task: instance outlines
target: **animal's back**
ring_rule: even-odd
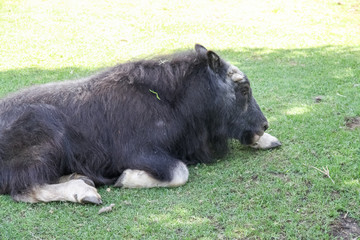
[[[59,107],[67,103],[71,99],[73,101],[77,94],[79,100],[81,100],[81,96],[85,96],[90,87],[91,78],[84,78],[86,79],[71,80],[59,82],[53,82],[31,86],[10,94],[0,100],[0,111],[5,111],[17,106],[25,104],[39,104],[37,103],[59,106]]]

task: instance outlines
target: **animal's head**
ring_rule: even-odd
[[[239,140],[243,145],[256,146],[256,148],[269,148],[281,145],[277,139],[268,134],[263,134],[268,128],[268,122],[259,107],[253,96],[249,81],[246,75],[235,66],[228,63],[220,58],[216,53],[207,50],[202,45],[196,45],[195,50],[200,54],[206,54],[209,66],[219,79],[218,80],[223,87],[224,104],[230,105],[226,107],[227,111],[226,115],[227,129],[229,138],[233,138]],[[259,146],[259,141],[262,137],[265,142],[263,146]]]

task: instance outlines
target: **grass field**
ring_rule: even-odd
[[[0,0],[0,96],[29,85],[82,77],[119,62],[192,48],[195,43],[200,43],[213,50],[246,73],[250,79],[255,97],[270,122],[269,133],[279,138],[283,144],[281,148],[268,151],[257,151],[246,148],[233,140],[230,154],[216,164],[191,166],[189,182],[181,188],[129,190],[103,187],[99,189],[105,205],[115,204],[113,211],[98,216],[99,206],[64,203],[34,204],[14,203],[9,196],[0,196],[0,239],[332,239],[338,237],[348,239],[360,237],[360,127],[351,130],[346,127],[346,118],[360,116],[360,0],[327,1],[323,0],[308,0],[178,1],[126,1],[66,0],[60,1],[30,0],[26,1]],[[331,179],[313,168],[328,167]],[[346,221],[351,223],[354,228],[346,228]],[[319,96],[321,101],[314,100]]]

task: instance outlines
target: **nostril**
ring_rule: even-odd
[[[268,122],[265,122],[263,126],[264,131],[266,131],[268,128],[269,127]]]

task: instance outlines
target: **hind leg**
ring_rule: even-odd
[[[61,184],[57,182],[61,176],[71,171],[69,164],[73,158],[71,146],[67,132],[67,124],[66,117],[59,110],[52,106],[43,104],[36,105],[27,105],[15,108],[7,112],[0,118],[0,123],[4,124],[0,131],[0,194],[9,194],[16,199],[30,202],[43,201],[50,201],[56,197],[40,197],[46,195],[46,193],[55,193],[60,189],[67,189],[67,185],[72,185],[68,183]]]
[[[16,201],[32,203],[42,202],[63,201],[68,201],[78,203],[87,203],[100,204],[102,203],[101,198],[96,189],[93,182],[88,178],[84,176],[76,174],[72,174],[70,175],[61,177],[59,180],[59,183],[53,184],[46,184],[35,186],[25,193],[13,196],[13,199]]]

